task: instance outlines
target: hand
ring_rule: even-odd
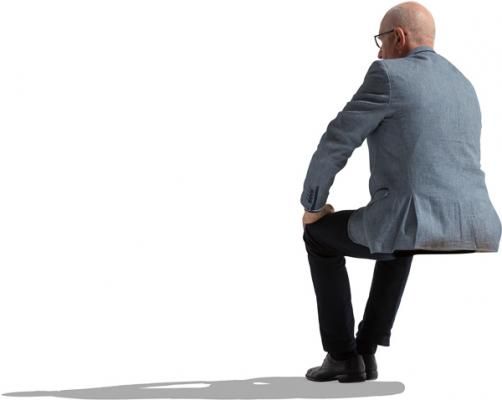
[[[305,225],[313,223],[320,219],[326,215],[335,212],[334,207],[330,204],[325,204],[323,208],[319,212],[313,213],[306,211],[305,212],[303,218],[303,226],[305,229]]]

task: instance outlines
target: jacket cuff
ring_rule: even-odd
[[[321,211],[323,207],[319,208],[321,209],[315,210],[310,210],[306,208],[303,209],[306,211],[312,213],[316,213]]]

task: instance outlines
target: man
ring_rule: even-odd
[[[418,2],[404,2],[390,9],[382,20],[375,40],[380,48],[377,58],[370,66],[362,84],[354,96],[328,125],[310,162],[300,201],[305,208],[303,237],[307,251],[316,297],[322,343],[327,354],[321,366],[310,368],[305,375],[308,379],[318,381],[335,380],[349,382],[377,378],[376,345],[389,346],[390,334],[408,276],[414,254],[441,253],[497,252],[501,235],[501,222],[489,198],[483,172],[480,167],[480,144],[481,116],[477,96],[469,80],[453,65],[434,50],[435,26],[431,13]],[[366,138],[368,144],[371,174],[369,185],[371,200],[367,205],[356,210],[335,211],[326,201],[335,176],[344,166],[355,148],[359,147]],[[354,339],[354,320],[349,282],[345,264],[345,256],[376,260],[371,288],[363,318]]]

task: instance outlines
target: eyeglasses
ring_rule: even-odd
[[[375,35],[374,34],[374,39],[376,44],[378,48],[381,48],[382,44],[382,42],[380,38],[380,36],[385,34],[390,33],[394,31],[394,29],[392,29],[392,30]]]

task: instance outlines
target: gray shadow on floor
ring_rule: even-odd
[[[402,382],[370,381],[343,383],[337,381],[319,382],[310,381],[303,377],[292,376],[294,377],[262,377],[240,380],[229,380],[209,381],[205,380],[126,385],[91,388],[50,391],[37,391],[4,393],[3,396],[24,397],[35,397],[45,396],[82,399],[155,399],[159,398],[174,399],[279,399],[302,398],[343,398],[391,395],[404,392],[405,386]]]

